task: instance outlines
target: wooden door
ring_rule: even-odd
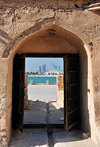
[[[79,80],[80,82],[79,68],[80,64],[79,66],[79,56],[77,55],[66,55],[64,59],[64,88],[65,86],[64,93],[64,111],[65,111],[64,113],[65,129],[68,131],[76,126],[80,125],[80,84]]]
[[[23,123],[24,107],[24,82],[25,66],[25,59],[24,55],[19,55],[17,54],[14,59],[13,64],[13,91],[12,96],[13,94],[12,107],[12,124],[13,128],[16,128],[20,130],[21,131],[23,131]]]

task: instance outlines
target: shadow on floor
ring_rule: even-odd
[[[45,129],[24,129],[23,133],[21,133],[18,131],[13,130],[11,140],[9,146],[10,147],[38,147],[42,146],[44,147],[48,147],[49,144],[49,147],[52,147],[56,145],[54,144],[61,143],[59,144],[64,143],[76,141],[82,140],[81,134],[80,131],[76,130],[78,131],[73,131],[69,132],[69,133],[63,130],[58,130],[52,129],[54,130],[49,130],[49,131]]]
[[[24,124],[64,124],[64,108],[62,108],[59,106],[58,106],[56,102],[50,102],[48,103],[40,101],[31,101],[30,104],[30,106],[26,106],[24,113]]]

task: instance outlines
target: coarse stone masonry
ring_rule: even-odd
[[[25,5],[26,7],[26,5],[35,7],[36,6],[42,9],[52,9],[56,10],[57,9],[61,9],[65,10],[67,9],[82,8],[84,5],[93,4],[97,2],[100,2],[100,0],[70,0],[72,1],[68,0],[49,0],[51,1],[47,0],[15,0],[17,1],[11,0],[7,1],[1,0],[0,3],[1,8],[10,4],[10,5],[15,6],[16,4],[16,7],[19,7],[19,5],[21,6]]]

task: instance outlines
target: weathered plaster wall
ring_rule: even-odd
[[[51,4],[53,5],[50,0],[50,5],[47,3],[46,7],[41,8],[39,4],[40,0],[39,3],[35,3],[33,8],[31,5],[20,5],[20,10],[18,7],[19,4],[17,2],[17,7],[14,2],[9,4],[9,3],[4,6],[6,7],[0,7],[0,86],[0,139],[0,145],[1,147],[6,146],[8,141],[9,141],[10,135],[10,131],[11,123],[11,109],[12,97],[11,92],[12,88],[11,86],[12,80],[11,78],[10,80],[10,75],[12,75],[12,69],[8,66],[9,62],[11,62],[10,67],[13,63],[9,60],[10,56],[9,54],[7,58],[2,58],[4,54],[3,54],[5,50],[6,53],[7,46],[10,41],[11,43],[13,39],[22,32],[28,28],[37,24],[43,21],[44,21],[44,24],[42,24],[45,28],[45,23],[44,19],[47,20],[46,25],[48,24],[49,25],[55,23],[64,28],[70,28],[71,31],[75,34],[79,35],[79,39],[82,36],[86,42],[85,42],[87,45],[89,49],[88,54],[89,54],[89,58],[88,65],[90,61],[92,61],[93,81],[94,94],[94,98],[92,101],[95,101],[95,111],[96,127],[95,134],[98,140],[100,140],[99,130],[100,128],[100,48],[99,50],[100,44],[100,16],[92,12],[84,11],[81,9],[75,9],[67,10],[65,6],[62,6],[62,2],[61,4],[60,1],[53,6],[51,6]],[[91,105],[91,99],[88,99],[88,102],[92,110],[93,109],[94,111],[92,103]],[[91,93],[91,89],[86,89],[90,98],[92,94]],[[92,81],[90,81],[89,85],[92,85]],[[87,75],[91,78],[92,75]],[[37,30],[39,30],[38,25],[37,26]],[[82,57],[84,63],[84,57]],[[93,114],[93,120],[94,118],[94,112]],[[9,76],[8,72],[8,70],[10,74]],[[91,69],[90,67],[89,72]],[[82,50],[81,47],[80,50]],[[10,88],[7,87],[9,86]]]

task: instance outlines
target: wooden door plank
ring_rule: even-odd
[[[80,123],[80,118],[79,120],[80,114],[80,99],[79,94],[80,96],[79,91],[80,91],[79,88],[79,56],[77,55],[67,55],[66,57],[65,55],[64,62],[65,60],[64,65],[64,77],[65,83],[64,81],[65,87],[64,91],[65,103],[65,129],[68,131],[73,127]]]
[[[68,107],[68,102],[66,98],[67,98],[67,79],[68,81],[67,76],[67,58],[68,57],[64,56],[64,123],[65,129],[68,133],[69,129],[68,122],[68,108],[67,105]]]
[[[12,104],[13,102],[12,111],[12,123],[13,127],[19,129],[21,131],[23,131],[23,123],[24,107],[24,82],[25,66],[25,56],[23,55],[16,55],[14,59],[13,66],[13,99]]]

